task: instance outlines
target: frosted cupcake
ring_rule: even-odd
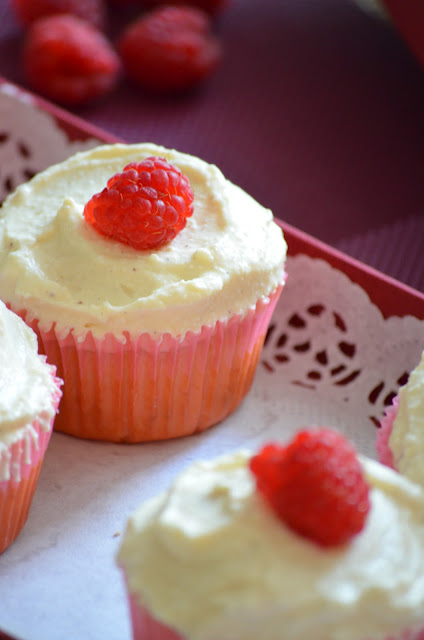
[[[130,517],[118,556],[118,562],[123,571],[129,596],[134,640],[279,640],[341,640],[422,639],[424,622],[424,493],[421,488],[388,468],[370,459],[358,458],[353,447],[338,434],[328,429],[302,430],[288,446],[267,445],[255,456],[243,451],[191,466],[180,475],[169,490],[145,503]]]
[[[0,296],[36,331],[42,349],[65,382],[61,411],[54,428],[77,436],[114,441],[136,442],[187,435],[201,431],[222,420],[237,407],[250,388],[267,327],[284,282],[286,246],[280,227],[273,221],[273,215],[232,183],[215,167],[189,155],[148,144],[103,146],[77,155],[42,172],[5,200],[0,228]],[[169,173],[161,166],[156,176],[144,165],[159,157],[173,166]],[[131,165],[122,178],[123,169]]]
[[[0,374],[0,554],[17,538],[26,521],[36,487],[41,467],[52,430],[53,424],[61,394],[60,389],[61,381],[55,377],[55,367],[46,364],[45,357],[38,355],[36,335],[27,325],[0,302],[0,351],[1,355]]]
[[[410,373],[407,384],[403,385],[393,400],[392,405],[388,407],[377,432],[376,445],[380,461],[395,469],[424,487],[424,466],[423,462],[424,440],[424,351],[420,361],[414,370]]]

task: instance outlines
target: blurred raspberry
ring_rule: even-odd
[[[68,105],[77,105],[105,95],[115,86],[120,70],[119,58],[109,42],[102,33],[83,20],[69,15],[59,15],[39,19],[32,24],[27,34],[23,54],[23,65],[29,82],[34,89],[50,99]]]
[[[175,6],[181,5],[197,7],[211,14],[215,14],[222,10],[229,4],[229,0],[172,0],[172,2],[169,0],[140,0],[140,4],[147,7],[153,7],[171,4]]]
[[[369,488],[354,447],[344,436],[328,428],[301,430],[287,446],[270,443],[264,446],[259,453],[251,458],[250,467],[256,479],[257,488],[281,520],[298,534],[312,540],[322,546],[334,546],[344,544],[363,529],[370,506]]]
[[[24,26],[28,26],[38,19],[44,17],[61,14],[70,14],[85,20],[97,28],[103,29],[105,25],[106,8],[103,0],[11,0],[16,14],[19,20]]]
[[[205,12],[193,7],[176,7],[168,6],[151,11],[129,25],[122,35],[118,45],[125,70],[134,83],[144,88],[160,91],[169,91],[185,89],[197,84],[211,74],[217,66],[221,57],[221,45],[211,32],[211,19]]]

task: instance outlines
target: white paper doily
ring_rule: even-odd
[[[296,401],[296,417],[293,422],[319,422],[319,416],[311,415],[308,399],[315,403],[318,396],[328,423],[345,431],[369,455],[374,455],[374,442],[375,428],[400,385],[405,383],[409,372],[418,362],[424,346],[424,322],[410,316],[385,319],[361,287],[352,283],[344,274],[323,261],[301,255],[288,258],[288,281],[279,306],[273,318],[261,359],[261,373],[257,376],[269,390],[277,384],[282,394],[285,389],[290,394],[290,402]],[[270,380],[266,384],[266,371]]]
[[[91,138],[81,141],[70,141],[64,130],[57,125],[54,117],[45,111],[37,108],[34,100],[26,93],[7,83],[0,84],[0,204],[11,191],[40,171],[52,164],[63,160],[76,152],[91,148],[99,144],[99,140]]]

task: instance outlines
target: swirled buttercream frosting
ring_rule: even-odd
[[[389,445],[392,452],[395,468],[409,478],[424,487],[424,462],[423,458],[424,450],[424,351],[419,363],[410,374],[407,383],[398,390],[398,407],[389,441]]]
[[[54,321],[60,331],[72,327],[78,336],[90,330],[98,337],[110,331],[117,335],[127,331],[131,336],[146,331],[154,334],[167,333],[177,336],[246,311],[271,292],[283,281],[286,246],[281,229],[274,221],[271,211],[263,207],[241,189],[227,180],[217,168],[195,157],[151,144],[117,145],[102,146],[76,155],[43,171],[8,197],[1,210],[0,233],[0,297],[18,310],[25,309],[46,328]],[[108,179],[131,162],[138,162],[149,156],[160,156],[179,167],[189,179],[194,195],[194,211],[186,226],[171,243],[155,251],[140,251],[102,236],[85,222],[83,211],[86,202],[105,187]]]
[[[145,503],[129,520],[117,560],[125,572],[129,590],[158,620],[176,630],[189,640],[257,640],[262,637],[271,640],[378,640],[424,623],[424,494],[421,488],[395,472],[369,459],[361,459],[370,490],[371,508],[364,529],[349,543],[339,548],[323,548],[294,534],[270,509],[257,491],[248,466],[250,453],[242,451],[208,462],[196,463],[181,474],[169,490]]]

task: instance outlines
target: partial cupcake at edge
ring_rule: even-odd
[[[410,372],[407,383],[401,387],[383,416],[377,433],[376,444],[379,460],[385,464],[395,469],[413,481],[424,487],[424,465],[423,461],[424,441],[424,352],[423,350],[420,360],[414,369]]]
[[[333,428],[303,428],[287,443],[267,443],[256,452],[240,450],[209,461],[200,461],[183,470],[167,491],[149,499],[129,517],[117,557],[127,593],[134,640],[312,640],[424,640],[424,492],[422,487],[379,462],[358,455],[352,444]]]
[[[0,301],[0,352],[1,356],[0,373],[0,553],[6,550],[18,536],[25,524],[27,519],[50,438],[61,395],[61,380],[56,377],[56,368],[46,363],[45,357],[38,354],[36,334]]]
[[[147,143],[131,145],[106,145],[78,154],[60,164],[51,167],[17,189],[3,204],[0,225],[0,298],[20,315],[38,335],[40,347],[64,380],[64,393],[55,429],[80,437],[121,442],[139,442],[189,435],[211,427],[235,410],[250,388],[269,322],[285,280],[286,244],[280,227],[273,221],[273,215],[242,190],[227,180],[216,167],[189,155]]]

